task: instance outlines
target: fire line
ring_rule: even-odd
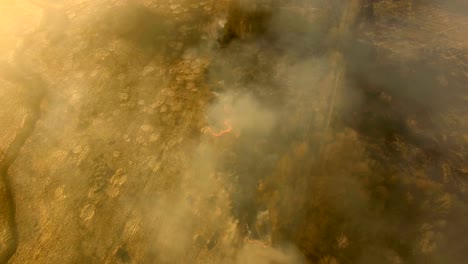
[[[231,126],[227,120],[226,121],[225,119],[224,124],[226,127],[227,128],[218,132],[212,131],[214,130],[210,127],[208,127],[206,132],[210,133],[211,135],[216,137],[220,137],[231,132],[232,131],[232,127]]]

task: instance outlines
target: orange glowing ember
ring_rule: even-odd
[[[245,240],[246,242],[255,244],[264,248],[268,248],[268,245],[267,244],[263,242],[258,240],[254,240],[249,238],[245,238]]]
[[[220,137],[231,132],[232,131],[232,127],[231,126],[227,120],[226,121],[225,119],[224,124],[226,127],[227,128],[218,132],[214,132],[211,127],[208,127],[205,132],[206,132],[216,137]]]

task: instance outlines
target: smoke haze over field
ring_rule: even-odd
[[[173,0],[169,1],[1,1],[0,10],[10,10],[0,19],[0,85],[0,122],[5,128],[0,137],[0,263],[311,263],[328,264],[351,263],[463,263],[468,260],[463,247],[467,242],[468,112],[467,76],[465,48],[467,17],[459,2],[367,0],[335,1],[228,0],[218,1]]]

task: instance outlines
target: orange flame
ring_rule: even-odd
[[[245,238],[245,240],[246,242],[255,244],[260,246],[264,248],[268,248],[268,245],[267,244],[263,242],[258,240],[254,240],[249,238]]]
[[[206,131],[207,132],[211,134],[211,135],[216,137],[220,137],[231,132],[232,131],[232,127],[231,126],[227,120],[226,121],[225,119],[224,124],[226,127],[227,128],[218,132],[214,132],[211,127],[208,127]]]

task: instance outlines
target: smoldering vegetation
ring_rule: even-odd
[[[28,41],[39,40],[33,45],[25,45],[18,51],[25,76],[31,73],[42,76],[47,92],[45,101],[34,103],[41,117],[22,158],[14,162],[13,198],[20,198],[18,223],[33,226],[33,221],[70,227],[69,235],[61,241],[74,249],[67,260],[91,263],[106,261],[120,263],[392,263],[463,263],[467,259],[463,245],[467,244],[466,147],[466,60],[455,45],[437,49],[428,44],[418,53],[397,41],[398,34],[409,34],[429,17],[442,20],[446,11],[435,2],[411,1],[232,0],[215,3],[188,1],[97,2],[82,5],[74,3],[55,4],[45,1],[43,24],[29,35]],[[39,180],[37,174],[54,178],[41,186],[61,186],[62,197],[72,197],[72,203],[45,212],[46,220],[38,219],[21,204],[23,198],[47,200],[27,185]],[[45,162],[46,172],[30,173],[28,163],[40,164],[43,157],[61,160],[60,165]],[[19,264],[25,257],[27,245],[22,247],[12,260]],[[433,28],[414,42],[430,42]],[[30,236],[33,228],[20,226],[20,236]],[[50,263],[67,262],[57,252]],[[41,254],[40,261],[51,261],[50,257]],[[379,32],[397,32],[403,32],[381,36]],[[66,170],[76,171],[64,177]]]
[[[385,21],[387,13],[399,12],[392,17],[395,21],[424,20],[425,2],[399,3],[382,1],[374,3],[357,2],[349,4],[295,1],[290,3],[257,1],[239,2],[227,17],[226,31],[209,72],[208,79],[221,95],[233,93],[248,94],[263,104],[275,118],[275,124],[267,134],[250,136],[241,134],[233,149],[233,156],[244,157],[233,162],[230,168],[237,176],[238,194],[233,195],[233,210],[243,234],[278,246],[285,242],[294,244],[309,261],[323,263],[435,263],[444,262],[457,263],[467,258],[457,245],[465,239],[451,231],[456,229],[464,234],[467,226],[460,222],[466,212],[466,192],[465,173],[443,180],[448,165],[464,169],[466,162],[466,141],[458,136],[441,140],[449,130],[458,130],[444,122],[448,108],[466,112],[463,85],[456,78],[466,79],[459,70],[463,63],[424,64],[429,60],[440,60],[441,53],[419,53],[415,58],[399,61],[389,57],[377,57],[378,52],[371,39],[363,40],[359,29],[379,30],[368,23]],[[442,76],[455,69],[449,92],[432,75]],[[257,221],[263,211],[268,211],[268,234]],[[451,54],[463,60],[460,50],[452,50]],[[247,121],[255,115],[242,115]]]

